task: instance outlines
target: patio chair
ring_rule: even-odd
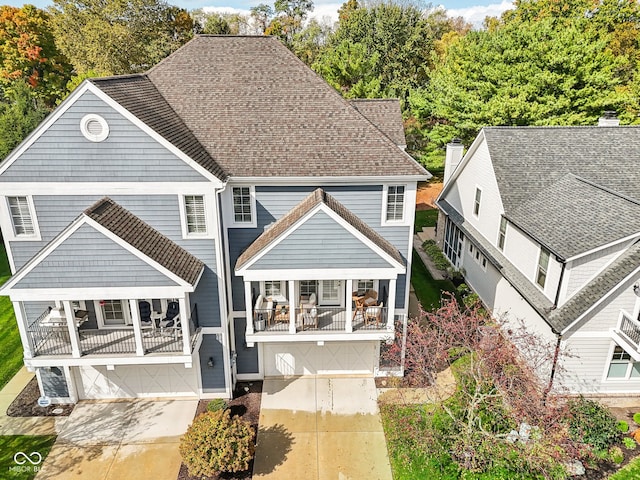
[[[301,311],[297,318],[297,327],[303,329],[301,330],[312,329],[310,328],[317,329],[318,327],[318,312],[316,306],[312,306],[309,311]]]
[[[310,297],[306,300],[301,300],[300,304],[300,308],[303,310],[310,310],[311,308],[316,306],[317,302],[317,298],[315,293],[312,293],[308,296]]]
[[[375,306],[370,306],[366,307],[365,314],[365,325],[369,325],[369,323],[375,322],[378,327],[380,323],[384,306],[384,303],[380,303],[380,305]]]
[[[143,327],[148,326],[152,326],[152,322],[151,315],[152,312],[151,305],[148,301],[139,301],[138,305],[140,316],[140,320]]]
[[[179,331],[180,323],[180,319],[179,314],[180,314],[178,302],[169,302],[167,307],[167,311],[164,319],[160,320],[159,325],[162,334],[168,329],[173,329],[175,334]]]

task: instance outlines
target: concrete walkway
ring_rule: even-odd
[[[67,421],[68,417],[10,417],[6,415],[6,410],[17,396],[35,375],[27,371],[26,367],[22,367],[17,373],[0,392],[0,435],[57,435],[62,429]]]
[[[435,280],[445,280],[444,273],[437,268],[431,259],[422,248],[422,242],[419,235],[414,235],[414,249],[418,254],[431,275]]]
[[[357,480],[391,480],[392,476],[378,406],[374,379],[369,377],[299,377],[288,379],[265,379],[263,386],[260,420],[254,469],[254,479]]]
[[[176,480],[182,461],[178,451],[179,439],[193,420],[198,400],[143,400],[139,399],[128,401],[79,402],[60,432],[56,442],[35,479],[81,479],[102,480],[133,479]]]

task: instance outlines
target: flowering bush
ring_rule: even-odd
[[[229,410],[219,410],[212,412],[207,412],[197,417],[180,440],[179,450],[183,460],[192,476],[210,476],[223,472],[235,472],[247,470],[255,452],[254,437],[255,433],[252,426],[238,417],[231,417]]]

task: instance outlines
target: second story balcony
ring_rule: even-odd
[[[638,358],[635,360],[640,360],[640,322],[632,318],[632,316],[621,310],[617,327],[613,331],[614,340],[630,354],[635,354]]]

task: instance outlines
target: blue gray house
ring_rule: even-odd
[[[36,372],[42,393],[57,402],[83,399],[168,396],[229,397],[236,381],[274,376],[329,374],[377,374],[380,345],[394,336],[394,326],[407,312],[416,184],[430,175],[404,152],[405,141],[398,100],[362,100],[347,102],[273,37],[198,36],[145,74],[86,80],[0,165],[0,221],[13,275],[0,291],[12,300],[24,349],[25,365]]]

